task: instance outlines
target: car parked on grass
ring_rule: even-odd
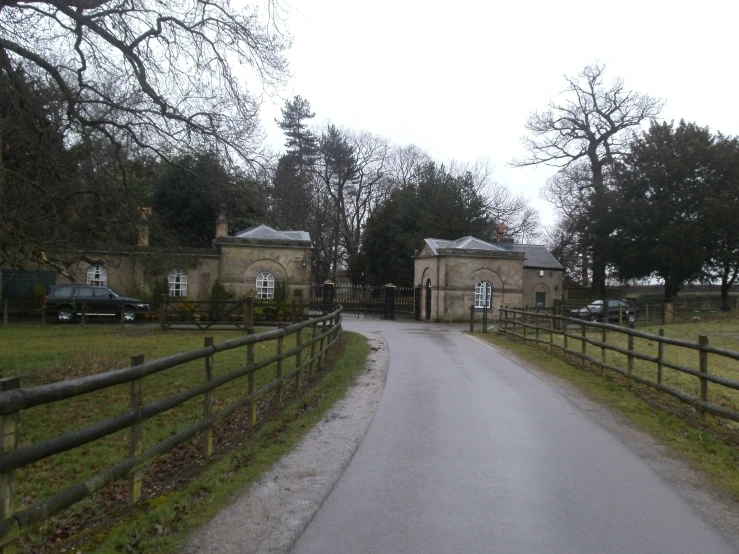
[[[571,310],[570,317],[598,322],[597,321],[619,322],[619,312],[624,323],[634,323],[640,310],[625,300],[607,300],[607,316],[604,316],[604,300],[596,300],[581,308]]]
[[[67,322],[79,317],[84,313],[86,317],[93,316],[100,316],[110,318],[120,317],[122,308],[124,321],[133,322],[136,318],[136,314],[149,311],[150,307],[148,303],[142,300],[120,295],[108,287],[88,285],[59,285],[50,287],[46,300],[46,308],[49,313],[56,313],[57,319],[61,322]]]

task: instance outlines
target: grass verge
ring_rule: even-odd
[[[308,430],[335,401],[341,397],[365,365],[369,347],[361,336],[345,333],[338,351],[316,376],[304,372],[304,392],[297,396],[292,382],[285,385],[285,398],[289,403],[278,411],[275,407],[275,393],[259,400],[258,428],[250,427],[245,410],[214,426],[215,458],[203,459],[199,436],[149,465],[144,480],[144,501],[132,510],[126,506],[126,482],[117,482],[49,520],[22,538],[20,552],[92,551],[99,546],[106,552],[163,552],[166,544],[178,544],[180,535],[207,518],[201,506],[212,506],[213,513],[223,504],[222,497],[253,480],[283,454]],[[115,329],[110,327],[20,326],[0,329],[0,344],[4,353],[4,376],[20,376],[22,386],[32,386],[127,366],[131,353],[142,353],[149,359],[201,347],[205,336],[214,336],[216,342],[243,335],[239,332],[166,332],[148,328]],[[22,468],[16,474],[17,505],[21,508],[66,488],[125,457],[127,448],[126,432],[119,432],[84,446]],[[22,412],[19,445],[38,442],[107,418],[127,409],[128,387],[119,386]],[[203,381],[203,362],[198,361],[145,378],[146,402],[189,388]],[[144,423],[144,446],[152,444],[192,424],[202,415],[202,402],[196,399]],[[244,348],[216,354],[213,373],[217,377],[245,364]],[[214,410],[241,398],[247,387],[243,378],[224,385],[214,392]],[[255,346],[255,360],[266,359],[275,353],[274,340]],[[256,388],[274,378],[274,363],[256,373]],[[295,345],[294,335],[284,339],[285,349]],[[150,540],[158,545],[153,548],[146,546]],[[289,360],[283,370],[292,369]]]
[[[311,390],[288,405],[277,418],[264,424],[261,428],[243,447],[216,457],[201,474],[181,489],[151,500],[136,509],[129,519],[98,540],[94,552],[109,554],[124,552],[164,554],[177,551],[191,532],[210,519],[233,499],[235,494],[243,490],[256,480],[295,445],[314,425],[320,421],[335,402],[341,399],[360,373],[365,369],[369,348],[365,339],[359,335],[345,332],[346,340],[341,355],[334,360],[334,365]],[[90,551],[89,547],[81,550]]]
[[[546,372],[572,383],[589,398],[613,409],[626,417],[638,427],[649,433],[668,447],[678,457],[687,461],[690,465],[706,474],[717,487],[730,493],[735,499],[739,500],[739,443],[735,434],[728,434],[721,428],[712,424],[701,425],[695,415],[690,413],[692,409],[650,388],[634,383],[630,386],[620,375],[602,372],[593,368],[571,365],[562,359],[547,352],[491,333],[486,334],[476,333],[476,336],[508,351]]]

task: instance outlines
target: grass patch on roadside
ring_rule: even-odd
[[[271,413],[272,422],[268,421],[256,432],[245,429],[243,412],[214,427],[217,471],[201,458],[199,437],[149,464],[144,484],[145,501],[131,511],[126,505],[126,482],[120,481],[84,500],[41,525],[22,539],[21,551],[50,552],[71,541],[77,550],[89,552],[94,544],[109,544],[108,529],[124,520],[115,533],[120,537],[116,552],[163,552],[161,545],[151,549],[144,544],[151,539],[157,544],[178,543],[174,535],[182,534],[208,517],[196,505],[212,506],[211,516],[224,502],[224,496],[254,479],[292,446],[346,390],[365,365],[368,350],[365,338],[346,332],[341,354],[329,358],[335,368],[312,381],[304,373],[304,385],[311,389],[295,399],[290,382],[284,391],[289,404],[278,413],[273,413],[273,393],[260,400],[260,423]],[[123,330],[106,326],[13,326],[0,329],[0,347],[3,351],[3,376],[18,376],[24,388],[129,366],[131,354],[143,354],[147,360],[202,347],[205,336],[213,336],[216,343],[244,335],[238,331],[160,331],[154,328],[134,327]],[[16,503],[19,510],[87,478],[127,457],[128,441],[126,430],[22,468],[16,472]],[[122,413],[130,409],[128,384],[22,411],[19,432],[19,447],[71,432]],[[204,360],[199,360],[144,378],[144,401],[148,403],[176,394],[204,381]],[[197,398],[144,422],[144,449],[192,425],[202,417],[202,398]],[[246,394],[246,376],[216,389],[213,394],[214,413]],[[247,364],[245,347],[215,354],[214,378]],[[255,344],[255,361],[275,355],[276,341]],[[275,378],[276,363],[255,373],[256,389]],[[295,346],[295,335],[284,338],[284,349]],[[291,358],[282,365],[285,373],[295,366]],[[183,521],[190,522],[183,527],[174,524]],[[192,519],[188,513],[201,514]]]
[[[648,387],[633,384],[630,391],[625,379],[618,375],[591,368],[576,367],[539,348],[534,348],[492,333],[475,333],[476,336],[508,351],[547,372],[574,384],[591,399],[607,406],[622,414],[639,427],[667,445],[675,454],[706,474],[720,488],[732,494],[734,498],[739,500],[739,450],[733,436],[728,438],[717,428],[710,428],[693,425],[695,416],[687,420],[679,416],[685,411],[685,406]]]
[[[698,343],[699,335],[708,336],[709,345],[739,352],[739,319],[717,321],[659,325],[640,327],[639,331],[657,335],[659,328],[663,328],[666,337]],[[700,398],[700,378],[668,367],[663,367],[662,384]],[[673,364],[699,371],[699,354],[698,350],[664,344],[663,360]],[[708,353],[708,372],[739,383],[739,362],[730,358]],[[713,383],[708,383],[708,400],[714,404],[739,412],[739,391]],[[654,362],[634,358],[633,373],[654,382],[658,381],[657,366]],[[655,340],[634,337],[633,342],[635,352],[657,357],[659,343]],[[581,326],[571,323],[567,332],[575,337],[568,337],[568,348],[581,352]],[[606,342],[623,349],[628,349],[628,335],[607,329]],[[628,356],[606,349],[606,363],[627,370],[628,366]],[[595,326],[585,325],[587,339],[602,342],[602,329]],[[585,353],[596,359],[601,359],[601,347],[586,343]],[[542,319],[538,326],[548,327],[545,331],[540,330],[540,339],[549,341],[548,320]],[[729,430],[739,430],[739,424],[725,418],[721,424]],[[563,335],[553,334],[553,344],[564,345]],[[528,330],[530,339],[534,331]]]

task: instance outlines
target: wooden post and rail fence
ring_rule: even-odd
[[[658,390],[694,407],[703,419],[709,414],[739,423],[739,412],[726,405],[720,405],[709,400],[709,384],[739,392],[739,381],[709,373],[709,354],[731,360],[739,360],[739,352],[727,349],[710,346],[707,336],[701,335],[697,343],[684,340],[665,337],[663,328],[657,335],[612,324],[592,322],[541,312],[530,312],[518,309],[500,308],[499,330],[502,334],[519,339],[525,343],[547,348],[552,352],[556,350],[604,370],[608,370],[624,376],[628,379]],[[696,377],[699,381],[699,397],[664,383],[664,368]],[[698,369],[684,366],[665,359],[665,346],[677,347],[697,352]],[[656,380],[634,373],[635,360],[654,363]],[[637,351],[634,347],[634,339],[644,339],[657,344],[657,356]],[[626,356],[626,367],[607,362],[608,351]],[[614,333],[626,336],[626,348],[608,342],[608,335]],[[587,345],[600,349],[600,356],[596,357],[587,353]],[[588,335],[587,330],[600,331],[600,341]],[[563,337],[561,342],[553,340],[555,336]],[[572,347],[579,342],[580,349]]]
[[[0,553],[5,554],[15,552],[16,542],[21,534],[116,481],[127,478],[129,503],[136,503],[141,497],[145,464],[201,433],[203,454],[207,457],[213,453],[213,426],[241,409],[247,409],[250,425],[255,424],[257,400],[275,390],[274,403],[282,405],[284,385],[293,379],[298,389],[302,388],[305,374],[319,371],[339,339],[341,330],[341,308],[325,315],[260,333],[254,333],[251,309],[245,317],[247,335],[215,344],[211,337],[206,337],[202,348],[145,362],[142,355],[132,356],[130,367],[41,386],[22,388],[18,377],[0,379],[0,499]],[[16,471],[46,458],[75,449],[112,434],[128,429],[128,456],[69,488],[17,511]],[[18,448],[18,433],[22,411],[99,391],[126,383],[130,390],[129,410],[110,419],[46,440]],[[143,450],[143,422],[199,397],[203,398],[202,416],[196,423]],[[148,404],[145,403],[146,378],[196,360],[204,360],[204,379],[201,384]],[[246,394],[214,414],[214,397],[218,388],[242,378],[247,378]],[[216,378],[213,371],[214,358],[220,353],[242,348],[246,350],[246,364]],[[268,341],[277,341],[277,354],[266,359],[254,361],[255,345]],[[277,367],[275,378],[256,390],[254,375],[273,364]],[[284,338],[296,334],[296,347],[284,348]],[[292,359],[295,367],[285,369]]]

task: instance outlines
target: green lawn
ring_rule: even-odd
[[[124,330],[110,326],[55,326],[11,326],[0,329],[0,346],[3,352],[2,375],[20,377],[22,387],[28,387],[129,366],[131,355],[143,354],[147,360],[202,347],[205,336],[213,336],[215,344],[242,335],[238,332],[161,331],[155,328],[131,327]],[[17,509],[21,509],[87,478],[127,457],[128,447],[128,431],[122,431],[71,451],[51,457],[16,471]],[[129,388],[127,384],[43,406],[22,411],[19,438],[20,447],[64,434],[125,412],[129,409]],[[205,374],[203,360],[199,360],[144,378],[144,402],[148,403],[173,395],[203,382]],[[202,417],[202,398],[197,398],[177,408],[146,421],[143,434],[144,449],[190,426]],[[243,377],[216,390],[213,394],[213,413],[247,394],[247,378]],[[246,364],[246,347],[215,354],[213,376],[217,377]],[[256,389],[276,378],[276,363],[256,372]],[[255,361],[273,356],[276,352],[276,341],[255,345]],[[295,346],[295,335],[285,338],[284,349]],[[295,366],[294,359],[282,363],[285,374]],[[90,502],[84,500],[73,512],[90,508]],[[353,349],[359,348],[352,338]],[[309,332],[303,331],[304,342]]]

